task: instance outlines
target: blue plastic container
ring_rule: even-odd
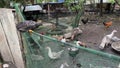
[[[58,0],[58,3],[61,3],[65,1],[66,0]]]

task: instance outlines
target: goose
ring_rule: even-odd
[[[115,32],[116,34],[117,30],[114,30],[110,33],[112,34],[106,35],[106,36],[111,39],[114,35]]]
[[[66,62],[62,64],[61,64],[60,68],[64,68],[65,66],[69,67],[69,66]]]
[[[56,59],[60,58],[62,53],[64,50],[62,50],[58,52],[52,52],[50,47],[46,47],[47,50],[48,48],[48,56],[52,59]]]
[[[104,37],[102,40],[102,41],[99,47],[100,49],[104,49],[105,45],[111,44],[111,41],[114,35],[115,32],[116,34],[117,30],[114,30],[111,32],[112,33],[105,36]]]

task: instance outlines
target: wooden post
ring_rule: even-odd
[[[0,52],[4,61],[10,61],[14,62],[12,56],[12,55],[7,42],[8,42],[5,35],[3,27],[1,22],[1,18],[0,21]]]
[[[103,5],[103,0],[100,0],[100,16],[103,16],[103,9],[102,11],[103,7],[102,9]]]
[[[4,38],[4,40],[3,44],[2,45],[0,44],[0,46],[3,46],[4,47],[0,47],[0,50],[4,60],[5,61],[12,61],[17,67],[18,68],[24,68],[24,64],[21,51],[20,46],[20,45],[17,33],[15,22],[14,17],[12,11],[13,10],[7,9],[0,9],[0,22],[1,20],[0,24],[2,28],[0,28],[1,31],[2,29],[2,34],[3,36],[0,36]],[[3,39],[0,39],[2,40],[3,41]],[[4,44],[5,44],[5,46],[3,45]],[[7,54],[5,55],[2,54]],[[1,42],[1,40],[0,42],[1,44]],[[6,51],[7,49],[7,53]],[[0,34],[1,35],[1,32]],[[4,48],[4,51],[3,49]],[[3,53],[4,52],[6,53]]]

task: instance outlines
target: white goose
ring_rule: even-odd
[[[58,52],[52,52],[50,47],[46,47],[48,50],[48,56],[52,59],[56,59],[60,58],[62,53],[64,50],[62,50]]]
[[[100,49],[104,49],[105,45],[108,45],[110,43],[111,45],[111,41],[113,37],[115,32],[117,32],[117,30],[113,30],[111,33],[111,34],[104,36],[104,38],[103,38],[101,43],[99,47]]]

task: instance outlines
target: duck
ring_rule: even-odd
[[[116,34],[117,30],[114,30],[110,33],[112,34],[109,34],[103,37],[102,41],[99,47],[100,49],[104,49],[105,46],[112,43],[111,41],[114,35],[115,32]]]
[[[75,46],[68,48],[69,51],[75,52],[79,50],[79,48],[76,48],[80,46],[81,46],[82,42],[78,40],[73,42],[75,43]]]
[[[78,48],[74,47],[71,47],[67,49],[70,51],[78,51]]]
[[[61,64],[60,68],[64,68],[65,66],[69,67],[69,66],[66,61],[65,63]]]
[[[73,57],[73,60],[79,52],[79,48],[75,47],[70,47],[69,49],[68,47],[69,55],[69,56]]]
[[[48,55],[50,59],[56,59],[60,58],[62,53],[63,53],[64,50],[62,50],[58,52],[52,52],[50,47],[46,47],[47,50],[48,48]]]

